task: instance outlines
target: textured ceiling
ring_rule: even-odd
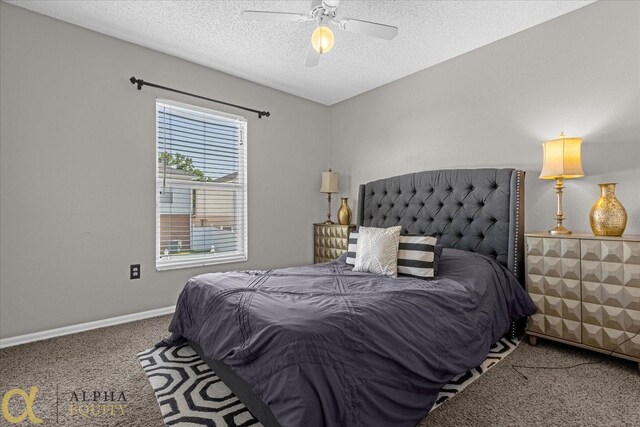
[[[399,27],[399,35],[388,42],[335,29],[335,47],[321,58],[320,64],[314,68],[305,68],[304,63],[314,23],[281,23],[245,21],[239,16],[244,9],[308,13],[310,1],[6,1],[12,4],[200,64],[327,105],[336,103],[574,10],[586,5],[593,1],[407,1],[367,1],[343,0],[338,7],[338,16],[378,22]]]

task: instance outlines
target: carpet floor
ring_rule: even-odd
[[[540,339],[537,347],[522,343],[511,355],[484,374],[458,395],[435,410],[420,423],[419,427],[440,426],[640,426],[640,372],[636,363],[613,358]],[[165,336],[170,316],[154,318],[0,350],[0,395],[13,388],[23,388],[28,394],[32,386],[38,386],[33,405],[33,414],[44,421],[42,425],[93,426],[163,427],[162,417],[152,389],[136,358],[137,353],[148,348]],[[560,370],[520,369],[529,379],[519,375],[510,365],[564,366],[604,359],[601,363]],[[9,400],[9,412],[19,417],[25,410],[24,398],[16,396]],[[0,414],[0,425],[10,425]]]

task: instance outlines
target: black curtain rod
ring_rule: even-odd
[[[259,118],[266,117],[270,117],[270,112],[266,111],[262,111],[233,104],[222,101],[179,90],[144,81],[144,80],[133,77],[129,79],[132,84],[136,84],[138,90],[141,90],[144,85],[170,91],[216,103],[252,112],[257,114]]]

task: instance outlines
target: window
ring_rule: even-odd
[[[246,121],[243,117],[235,116],[165,100],[157,100],[156,105],[157,138],[156,221],[156,269],[161,270],[200,266],[247,260]]]

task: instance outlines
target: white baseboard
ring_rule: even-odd
[[[131,322],[173,313],[175,310],[175,306],[161,308],[127,315],[126,315],[95,321],[73,325],[24,335],[0,339],[0,349],[36,341],[43,340],[90,330],[100,328]]]

